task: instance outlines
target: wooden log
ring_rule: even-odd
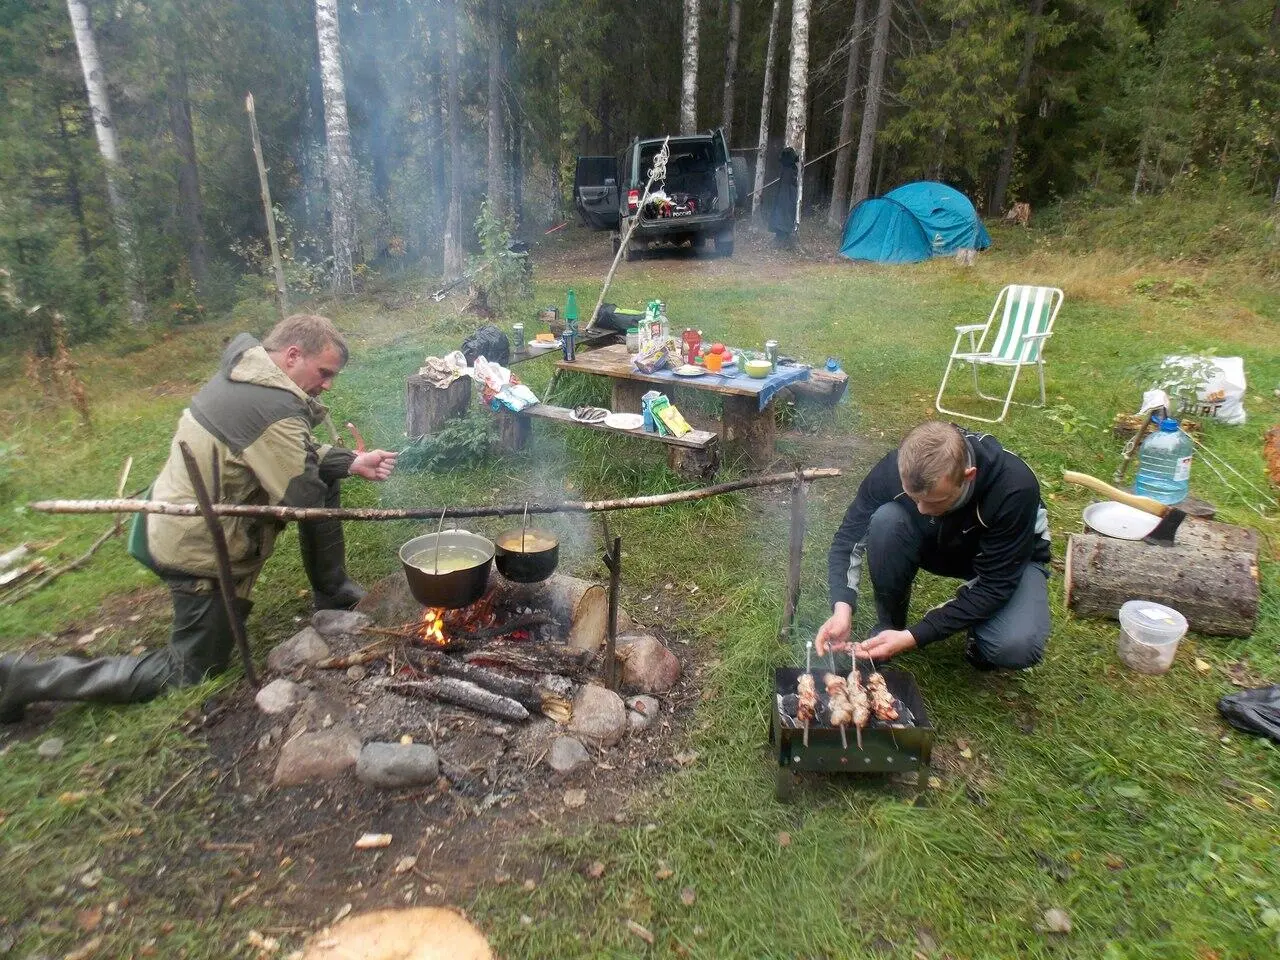
[[[758,398],[751,396],[725,396],[723,400],[723,429],[722,434],[729,456],[742,459],[753,467],[767,466],[774,458],[777,429],[772,406],[760,411]]]
[[[791,637],[800,598],[803,545],[806,528],[807,485],[798,477],[791,490],[789,545],[789,559],[786,591],[783,616],[779,634],[779,642],[787,642]]]
[[[1251,635],[1256,623],[1259,601],[1259,575],[1256,552],[1244,550],[1219,550],[1188,543],[1160,546],[1084,533],[1070,536],[1064,578],[1067,607],[1077,616],[1117,618],[1120,606],[1127,600],[1143,599],[1165,604],[1181,612],[1188,622],[1190,630],[1203,634],[1242,637]]]
[[[508,410],[504,409],[497,412],[497,422],[499,437],[499,447],[505,454],[517,453],[526,447],[532,435],[532,426],[529,418],[519,415]]]
[[[406,435],[412,441],[424,436],[436,433],[447,420],[465,413],[470,405],[472,382],[469,377],[460,377],[444,388],[436,387],[426,376],[414,375],[406,380]]]
[[[512,721],[520,721],[529,719],[529,711],[515,700],[489,691],[470,682],[449,677],[433,677],[418,681],[397,681],[386,684],[386,690],[400,695],[436,700],[464,707],[476,712]]]
[[[813,369],[810,373],[808,380],[794,382],[783,389],[790,391],[797,403],[807,403],[818,406],[835,406],[846,392],[849,378],[845,371],[829,372],[825,370]]]
[[[648,391],[658,389],[658,385],[646,382],[622,379],[614,379],[612,391],[612,411],[622,413],[640,413],[642,409],[642,395]]]
[[[530,607],[536,610],[549,610],[557,621],[569,624],[569,632],[565,642],[570,649],[596,651],[606,640],[608,624],[608,591],[603,585],[557,573],[541,583],[521,584],[508,580],[495,571],[490,576],[490,588],[494,604],[501,608]]]
[[[720,468],[720,443],[712,443],[702,449],[677,446],[668,446],[668,466],[671,471],[685,478],[693,480],[704,480],[712,478]]]

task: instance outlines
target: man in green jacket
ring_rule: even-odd
[[[345,340],[330,320],[314,315],[294,315],[280,322],[261,343],[244,333],[227,346],[219,369],[181,414],[167,461],[154,484],[151,498],[174,503],[195,503],[194,490],[178,445],[185,441],[193,453],[217,502],[311,507],[340,506],[340,480],[349,476],[384,481],[394,469],[396,454],[380,450],[360,452],[315,443],[311,432],[326,420],[327,408],[316,399],[329,388],[349,357]],[[83,659],[67,656],[41,661],[20,654],[0,657],[0,722],[17,722],[26,704],[40,700],[80,700],[119,703],[149,700],[165,689],[197,683],[227,667],[235,640],[217,585],[217,566],[211,539],[201,517],[138,514],[145,523],[145,548],[138,557],[165,580],[173,599],[174,619],[169,646],[144,655]],[[312,521],[299,524],[300,549],[317,608],[351,608],[365,592],[346,575],[341,521]],[[239,619],[242,624],[252,606],[249,595],[284,523],[270,519],[226,516],[220,519],[228,544]]]

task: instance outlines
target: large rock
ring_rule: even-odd
[[[371,624],[372,620],[367,614],[354,610],[319,610],[312,615],[311,626],[324,638],[329,638],[357,634],[365,627]]]
[[[308,691],[304,687],[287,679],[278,678],[263,686],[255,696],[255,701],[260,710],[267,715],[278,715],[289,711],[306,697]]]
[[[301,667],[312,665],[330,656],[330,649],[321,636],[313,627],[308,626],[289,639],[278,645],[269,653],[267,663],[270,670],[276,673],[289,673]]]
[[[309,781],[334,779],[357,764],[361,750],[361,740],[348,725],[342,724],[329,729],[311,733],[303,733],[286,742],[281,750],[274,777],[275,786],[291,786]]]
[[[575,738],[566,736],[559,736],[553,741],[547,756],[547,763],[556,772],[566,774],[572,773],[592,763],[590,756],[581,742]]]
[[[573,704],[573,715],[567,727],[570,733],[596,741],[605,746],[616,744],[627,730],[627,710],[619,694],[594,684],[584,684],[579,690]]]
[[[428,784],[436,780],[439,775],[439,761],[434,749],[428,745],[415,743],[407,744],[380,742],[371,742],[362,747],[356,769],[356,775],[364,784],[384,789],[398,789]]]
[[[681,675],[680,663],[674,654],[652,635],[642,634],[618,638],[617,656],[622,663],[621,684],[627,691],[646,694],[664,694],[672,689]]]

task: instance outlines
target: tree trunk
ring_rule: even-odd
[[[460,121],[459,71],[457,25],[457,0],[446,0],[445,27],[445,65],[447,88],[447,116],[450,162],[449,193],[444,242],[444,275],[447,280],[462,276],[464,260],[462,229],[462,200],[464,165],[460,141]]]
[[[855,204],[868,197],[876,138],[880,104],[883,91],[883,81],[888,51],[888,36],[892,18],[893,0],[880,0],[877,13],[876,26],[865,94],[863,115],[853,180],[851,204]]]
[[[1009,124],[1001,156],[995,184],[988,209],[988,215],[997,216],[1003,211],[1015,156],[1019,122],[1025,110],[1036,43],[1038,23],[1044,7],[1044,0],[1031,0],[1029,15],[1024,35],[1023,57],[1015,86],[1016,115]]]
[[[426,109],[425,113],[428,157],[431,188],[431,230],[437,236],[442,233],[448,205],[448,180],[446,170],[446,158],[444,120],[442,108],[443,87],[441,83],[442,63],[440,52],[441,41],[439,36],[433,33],[431,40],[432,47],[426,93]]]
[[[203,224],[203,210],[190,107],[188,80],[179,52],[174,50],[175,61],[166,79],[166,95],[171,131],[179,157],[179,210],[187,241],[190,273],[198,291],[204,292],[208,279],[208,259]]]
[[[770,105],[772,96],[774,66],[776,57],[776,43],[781,4],[781,0],[773,0],[766,54],[760,116],[760,121],[751,209],[753,218],[759,207],[764,186],[764,182],[768,141]]]
[[[839,133],[831,200],[828,215],[828,225],[837,229],[842,226],[848,213],[848,195],[850,164],[853,152],[851,140],[863,34],[866,24],[867,0],[857,0],[849,44],[849,53]]]
[[[691,134],[697,132],[697,95],[699,16],[699,0],[684,0],[683,13],[683,41],[680,116],[680,134]]]
[[[327,171],[328,179],[333,265],[332,283],[335,292],[354,292],[354,172],[341,53],[337,0],[315,0],[317,36],[323,89]]]
[[[793,0],[791,32],[790,67],[784,141],[785,145],[792,147],[800,157],[799,175],[802,180],[806,137],[809,28],[810,0]]]
[[[125,174],[122,166],[111,113],[106,73],[97,48],[86,0],[66,0],[87,91],[94,129],[104,166],[109,206],[117,238],[132,324],[140,324],[146,321],[146,310],[136,249],[136,240],[133,222],[126,196]]]
[[[487,167],[487,200],[491,214],[501,220],[506,215],[507,205],[506,198],[507,188],[504,158],[505,147],[503,125],[503,36],[501,0],[488,0],[489,51],[488,62],[488,144]]]
[[[728,34],[726,44],[724,89],[722,111],[722,127],[727,147],[732,147],[732,129],[735,101],[735,88],[741,20],[741,0],[729,0]]]
[[[85,216],[83,201],[83,194],[80,184],[78,159],[72,146],[64,111],[70,105],[60,102],[55,106],[59,128],[59,142],[66,166],[67,176],[67,199],[77,223],[77,233],[80,249],[86,261],[90,261],[92,253],[92,244]]]

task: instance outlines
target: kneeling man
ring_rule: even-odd
[[[1040,662],[1051,629],[1047,590],[1050,549],[1047,519],[1037,479],[1024,460],[1005,450],[992,435],[973,433],[948,423],[928,421],[912,429],[897,450],[886,455],[864,479],[836,534],[828,558],[829,593],[834,611],[815,638],[818,652],[848,649],[863,562],[869,567],[878,623],[867,639],[852,648],[857,655],[883,661],[912,648],[925,647],[955,633],[967,632],[966,659],[980,670],[1025,668]],[[906,626],[913,579],[920,569],[964,581],[953,599],[928,611],[917,623]]]

